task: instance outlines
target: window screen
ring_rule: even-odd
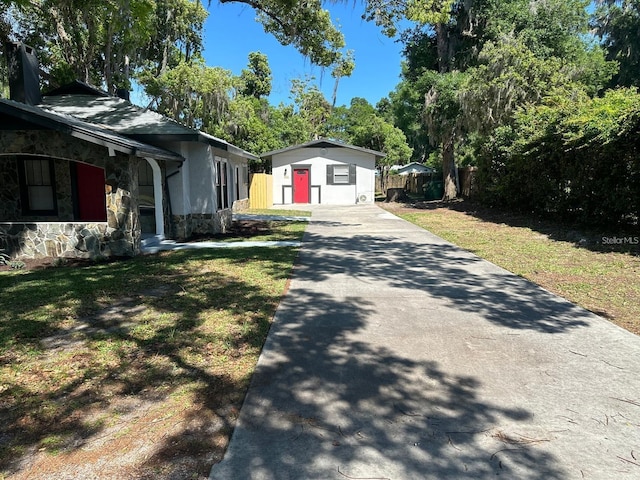
[[[349,184],[349,165],[336,165],[333,169],[333,184]]]
[[[352,164],[336,164],[336,165],[327,165],[327,185],[354,185],[356,182],[356,165]]]

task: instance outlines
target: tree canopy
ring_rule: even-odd
[[[588,0],[371,0],[362,1],[363,18],[377,23],[388,35],[398,35],[403,44],[402,77],[395,89],[373,107],[366,99],[354,98],[349,105],[336,105],[336,90],[341,79],[352,74],[356,61],[321,0],[220,0],[244,4],[254,9],[263,28],[283,44],[294,46],[313,63],[329,69],[335,82],[332,98],[327,99],[310,78],[293,79],[289,104],[272,105],[268,102],[272,81],[268,58],[260,52],[252,52],[238,77],[222,67],[203,63],[203,26],[208,12],[200,0],[0,0],[3,7],[0,23],[1,39],[19,39],[37,48],[50,87],[78,78],[113,92],[137,82],[144,87],[153,108],[181,122],[199,128],[257,153],[321,137],[330,138],[385,152],[387,162],[425,161],[439,155],[447,199],[456,197],[455,174],[460,152],[467,162],[478,164],[490,198],[538,207],[540,199],[523,188],[514,196],[504,196],[515,187],[514,178],[540,171],[553,181],[556,202],[566,210],[589,209],[577,205],[577,192],[588,192],[588,171],[607,176],[599,162],[606,162],[610,149],[594,150],[592,160],[583,159],[572,148],[596,149],[593,143],[567,143],[567,139],[577,138],[573,127],[596,131],[611,124],[611,116],[602,124],[585,121],[588,116],[603,120],[605,112],[614,112],[627,129],[616,133],[629,140],[637,119],[635,103],[622,105],[622,95],[635,100],[636,91],[615,89],[640,86],[640,0],[600,0],[591,16]],[[630,161],[611,168],[634,179],[636,164]],[[632,141],[619,142],[607,133],[607,144],[626,149],[636,148]],[[560,180],[552,165],[564,165],[574,178]],[[407,19],[416,26],[408,31],[401,27]],[[579,158],[585,167],[570,167]]]

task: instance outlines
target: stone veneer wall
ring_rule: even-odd
[[[107,165],[106,171],[107,197],[107,232],[110,239],[108,248],[111,255],[125,255],[132,256],[140,253],[141,233],[141,228],[139,220],[137,199],[138,195],[138,162],[146,160],[120,155],[110,159]]]
[[[0,219],[9,220],[14,220],[20,217],[21,211],[20,194],[18,170],[16,160],[14,156],[8,157],[0,157],[0,184],[3,188],[0,188]]]
[[[250,207],[250,201],[247,197],[246,199],[242,199],[234,201],[232,207],[232,212],[239,212],[248,210]]]
[[[113,250],[108,247],[110,243],[107,233],[107,225],[103,223],[80,224],[66,223],[39,223],[0,223],[0,246],[17,258],[32,258],[55,257],[78,258],[93,258],[105,256],[109,256]],[[127,255],[124,250],[120,255]]]
[[[144,160],[118,153],[111,158],[106,148],[54,131],[37,130],[33,131],[2,131],[0,137],[0,153],[11,154],[0,158],[0,181],[3,188],[0,194],[0,232],[0,248],[17,257],[35,258],[46,256],[88,257],[105,256],[131,256],[140,252],[141,237],[137,203],[138,175],[138,162]],[[56,157],[54,161],[59,217],[23,217],[20,203],[19,184],[16,155],[36,155]],[[107,223],[79,223],[73,221],[73,204],[69,161],[81,161],[105,169],[106,185]]]
[[[232,213],[231,209],[225,209],[217,212],[213,215],[192,214],[190,215],[173,215],[173,231],[176,240],[181,241],[187,240],[194,235],[205,235],[210,234],[225,233],[231,228],[232,220]]]

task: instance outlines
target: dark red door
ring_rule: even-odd
[[[309,203],[310,192],[309,183],[309,169],[294,169],[293,174],[293,199],[294,203]]]
[[[78,206],[79,220],[86,221],[106,221],[105,175],[103,169],[98,167],[77,162],[76,167],[77,189],[79,205]]]

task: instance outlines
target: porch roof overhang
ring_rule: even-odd
[[[132,139],[68,115],[48,111],[36,106],[27,105],[22,103],[4,99],[0,99],[0,117],[15,119],[15,123],[13,124],[3,122],[3,130],[22,128],[36,128],[57,131],[94,144],[103,146],[114,151],[143,158],[152,158],[157,160],[183,162],[184,158],[179,154]]]

